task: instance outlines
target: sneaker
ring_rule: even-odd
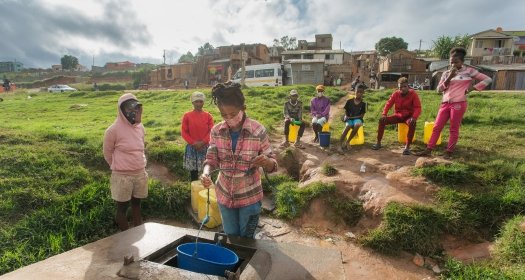
[[[411,155],[411,153],[410,149],[404,149],[402,153],[404,155]]]
[[[375,143],[377,144],[373,144],[372,147],[373,150],[379,150],[381,148],[381,144],[379,143]]]

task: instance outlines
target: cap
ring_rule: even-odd
[[[323,85],[320,85],[316,86],[316,91],[324,91],[325,89]]]
[[[289,92],[290,97],[291,96],[295,95],[299,95],[298,94],[297,90],[293,89]]]
[[[190,99],[192,103],[199,100],[204,102],[205,100],[205,95],[201,92],[196,92],[192,93],[192,94]]]

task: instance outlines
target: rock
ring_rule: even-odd
[[[425,263],[425,261],[423,257],[419,254],[417,252],[413,259],[413,263],[418,266],[422,268]]]
[[[416,160],[415,167],[421,168],[419,167],[428,167],[438,165],[440,164],[449,165],[451,164],[451,162],[440,158],[434,158],[420,157]]]
[[[441,274],[442,271],[438,265],[437,264],[432,266],[432,271],[437,274]]]
[[[354,239],[356,238],[355,234],[354,234],[351,232],[346,232],[345,235],[347,238]]]
[[[431,268],[436,265],[437,265],[437,262],[431,258],[427,257],[425,257],[424,260],[425,266],[427,266]]]
[[[326,242],[335,243],[333,239],[331,238],[326,238],[324,241]]]
[[[525,221],[524,221],[519,225],[521,226],[519,226],[521,231],[524,232],[525,232]]]

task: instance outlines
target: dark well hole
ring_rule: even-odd
[[[164,265],[178,268],[177,265],[177,246],[186,243],[191,243],[195,242],[196,237],[191,235],[186,235],[181,238],[176,240],[168,245],[155,252],[149,256],[145,258],[145,260],[157,263]],[[236,253],[239,258],[239,261],[233,270],[234,273],[240,270],[241,274],[255,253],[256,249],[244,246],[228,243],[222,243],[221,246],[229,249]],[[215,244],[214,240],[199,238],[199,243],[206,243]]]

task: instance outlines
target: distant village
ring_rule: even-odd
[[[381,57],[376,50],[348,51],[332,48],[334,41],[331,34],[317,34],[314,41],[298,40],[296,49],[288,50],[279,46],[269,47],[261,43],[223,46],[208,49],[196,57],[194,62],[156,65],[149,68],[147,76],[140,83],[139,87],[160,88],[195,87],[230,80],[244,62],[245,66],[274,63],[282,64],[283,74],[283,84],[314,84],[337,85],[350,83],[358,77],[363,82],[373,88],[391,88],[396,86],[396,80],[402,76],[407,77],[411,84],[421,84],[423,89],[435,89],[442,73],[448,68],[448,60],[432,57],[423,56],[416,51],[401,49]],[[492,78],[494,82],[489,86],[494,90],[525,90],[525,31],[503,31],[501,27],[470,35],[471,41],[465,62]],[[69,75],[60,64],[51,66],[42,77],[62,76],[62,79],[44,79],[35,86],[47,86],[57,83],[71,83],[75,72],[89,72],[85,66],[79,65]],[[121,62],[108,62],[103,67],[93,66],[90,72],[93,78],[87,82],[97,83],[96,73],[117,72],[134,72],[143,65],[127,61]],[[42,69],[25,69],[20,61],[2,61],[0,65],[0,72],[42,72]]]

